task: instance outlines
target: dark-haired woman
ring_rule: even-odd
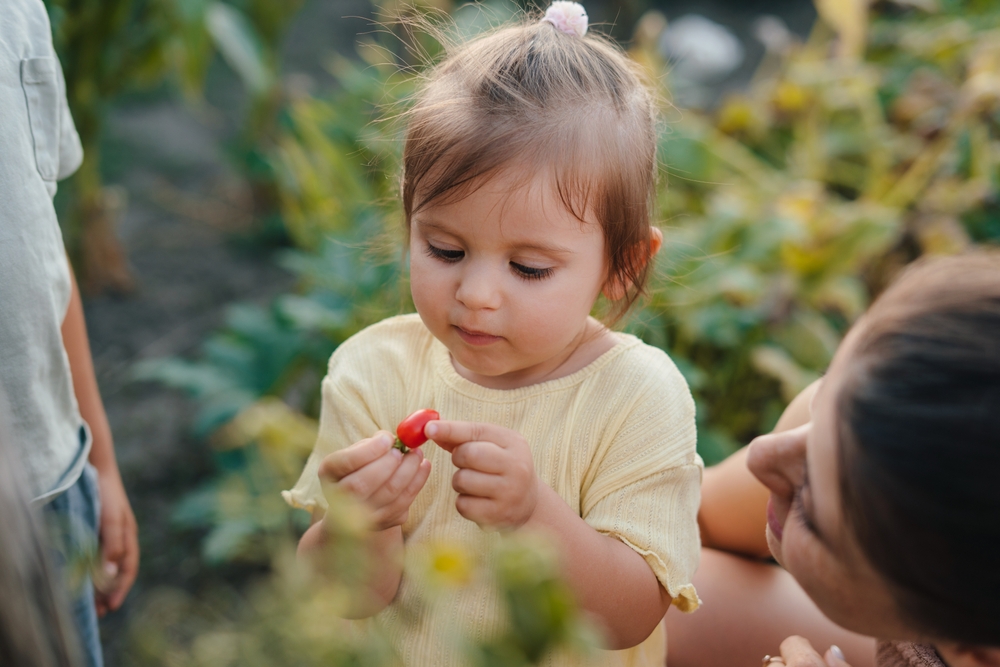
[[[754,487],[736,459],[725,469],[731,492],[706,499],[708,537],[751,554],[756,547],[749,535],[764,524],[771,553],[829,619],[855,633],[881,638],[876,659],[878,666],[1000,667],[1000,273],[1000,254],[985,253],[924,263],[905,274],[854,327],[840,347],[825,379],[790,406],[782,426],[802,425],[757,439],[743,456],[764,487]],[[726,596],[739,599],[749,573],[768,566],[714,554],[702,576],[710,579],[723,611],[714,619],[713,628],[672,625],[670,665],[694,664],[698,644],[726,635],[727,624],[745,634],[756,629],[765,635],[790,626],[772,621],[770,610],[781,611],[785,594],[793,607],[802,603],[775,584],[758,590],[758,617],[726,613]],[[822,656],[804,638],[792,637],[766,650],[777,655],[767,661],[796,667],[832,665],[860,664],[866,656],[819,643]],[[744,509],[747,516],[728,527],[713,519],[714,511],[724,514],[727,507]],[[745,653],[740,660],[715,664],[754,664]],[[768,494],[765,510],[760,488]]]

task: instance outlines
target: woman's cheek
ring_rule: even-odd
[[[782,556],[779,560],[783,566],[798,582],[806,592],[821,608],[829,599],[837,586],[834,564],[830,555],[807,529],[794,523],[794,519],[790,519],[786,524],[782,544]]]

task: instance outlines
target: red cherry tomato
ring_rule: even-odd
[[[425,425],[431,421],[441,419],[437,411],[429,409],[421,409],[406,417],[397,427],[396,433],[398,438],[397,443],[404,452],[410,449],[419,447],[427,441],[424,431]]]

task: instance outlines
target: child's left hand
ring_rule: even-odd
[[[519,433],[493,424],[451,421],[432,421],[425,428],[425,434],[440,446],[452,454],[452,462],[458,469],[453,476],[452,486],[460,494],[456,502],[456,508],[461,515],[484,528],[514,529],[523,526],[533,514],[537,505],[539,480],[535,474],[532,455],[527,442]]]

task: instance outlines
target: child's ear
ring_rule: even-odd
[[[650,238],[648,244],[638,244],[634,250],[638,256],[638,266],[643,267],[652,260],[662,247],[663,239],[662,231],[654,226],[650,226]],[[602,292],[606,298],[612,301],[616,301],[626,297],[631,284],[626,284],[618,277],[610,277]]]

